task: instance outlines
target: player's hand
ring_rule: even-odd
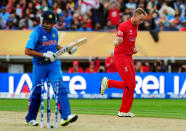
[[[114,46],[119,46],[120,44],[116,38],[114,41]]]
[[[70,55],[76,52],[78,48],[79,47],[75,46],[71,48],[68,52]]]
[[[50,51],[47,51],[47,52],[43,54],[44,59],[45,57],[45,61],[51,60],[49,61],[53,62],[57,59],[57,55],[54,53]]]
[[[118,46],[123,43],[123,37],[119,37],[117,35],[114,41],[114,45],[115,47]]]
[[[133,48],[132,50],[134,55],[135,54],[138,52],[136,48]]]

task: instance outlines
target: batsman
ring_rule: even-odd
[[[71,114],[71,110],[69,102],[67,90],[62,80],[62,76],[61,63],[57,58],[56,54],[54,53],[56,52],[62,48],[62,46],[58,45],[58,32],[56,28],[54,26],[56,22],[57,19],[55,13],[52,11],[44,11],[41,16],[41,24],[36,27],[32,32],[27,42],[25,49],[25,54],[33,57],[32,61],[33,65],[33,85],[30,100],[29,98],[29,103],[28,112],[25,118],[26,119],[26,123],[27,125],[38,126],[39,124],[36,120],[38,112],[40,106],[41,94],[41,86],[35,86],[41,84],[41,80],[44,80],[49,79],[54,90],[56,80],[57,81],[59,81],[58,99],[61,110],[61,126],[65,126],[72,122],[76,121],[78,117],[76,114]],[[42,60],[46,61],[46,63],[41,63]],[[66,48],[64,48],[64,53],[66,50]],[[73,51],[70,52],[73,53]]]

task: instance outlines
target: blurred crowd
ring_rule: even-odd
[[[40,17],[42,12],[46,10],[52,10],[58,15],[58,20],[56,26],[59,30],[72,31],[114,31],[117,27],[119,23],[128,20],[135,9],[139,7],[145,9],[149,14],[146,18],[145,22],[139,27],[139,30],[162,31],[186,31],[186,0],[0,0],[0,29],[7,30],[13,30],[20,29],[25,30],[32,29],[40,23]]]
[[[104,62],[105,63],[101,63],[98,57],[89,61],[89,63],[88,67],[84,67],[80,65],[82,65],[78,60],[74,60],[71,67],[68,68],[68,73],[92,73],[103,72],[112,73],[117,72],[117,70],[114,64],[114,61],[113,54],[112,54],[106,58]],[[142,60],[138,60],[134,62],[135,70],[135,72],[147,73],[148,72],[169,72],[168,70],[168,66],[166,65],[165,64],[163,60],[158,59],[150,62]],[[186,72],[186,64],[183,64],[179,66],[176,66],[176,69],[173,69],[175,70],[170,72]]]
[[[68,72],[69,73],[84,73],[82,72],[89,73],[95,73],[100,72],[105,72],[105,68],[104,67],[103,71],[101,71],[102,66],[100,65],[100,61],[98,57],[96,57],[96,58],[89,61],[89,66],[85,68],[85,70],[79,65],[79,61],[78,60],[74,60],[72,64],[72,67],[69,67]]]
[[[155,61],[151,64],[147,61],[136,61],[135,64],[135,71],[138,72],[167,72],[167,69],[163,61],[161,60],[157,60]]]

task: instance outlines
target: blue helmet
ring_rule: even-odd
[[[54,12],[50,10],[48,11],[44,11],[41,16],[41,22],[43,25],[43,22],[56,23],[57,19],[57,18]]]

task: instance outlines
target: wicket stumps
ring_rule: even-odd
[[[55,104],[55,115],[54,124],[54,128],[57,128],[58,114],[58,95],[59,85],[59,81],[56,81],[55,86],[55,92],[56,96],[55,94],[55,101],[56,99]]]
[[[47,128],[51,128],[50,121],[50,112],[51,114],[50,105],[50,82],[48,79],[47,84]]]
[[[41,80],[41,123],[40,127],[43,128],[44,128],[44,89],[45,91],[44,86],[44,80]]]
[[[47,84],[47,128],[53,128],[53,126],[51,126],[50,117],[51,117],[50,102],[50,82],[48,79]],[[44,80],[41,80],[41,126],[39,127],[44,128],[44,92],[45,94]],[[55,91],[55,115],[54,124],[54,128],[57,128],[58,110],[58,93],[59,85],[59,81],[56,81],[55,84],[54,93]]]

